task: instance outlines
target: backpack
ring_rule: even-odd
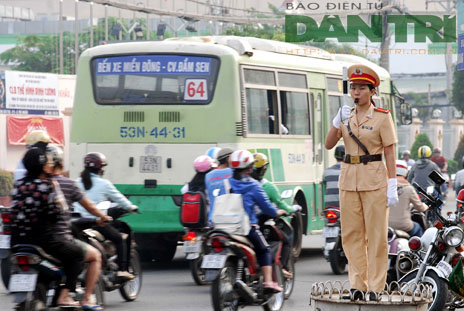
[[[199,191],[187,191],[183,196],[180,213],[180,221],[183,226],[189,228],[202,228],[207,226],[208,217],[207,216],[207,204],[205,196],[203,192]]]
[[[214,224],[214,228],[233,234],[244,235],[248,235],[250,228],[250,222],[249,217],[244,208],[242,195],[240,194],[231,193],[231,187],[228,179],[224,179],[224,184],[226,193],[215,198],[212,214],[212,220]]]

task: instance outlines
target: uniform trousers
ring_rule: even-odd
[[[346,256],[348,260],[348,268],[350,287],[359,290],[380,292],[384,290],[388,265],[388,215],[389,211],[387,207],[387,187],[383,187],[379,189],[371,191],[350,191],[340,190],[341,222],[342,245]]]

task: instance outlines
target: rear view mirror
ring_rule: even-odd
[[[429,175],[428,177],[437,184],[440,185],[446,182],[444,178],[441,174],[436,171],[432,171]]]

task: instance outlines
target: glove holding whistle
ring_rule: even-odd
[[[333,126],[338,129],[340,128],[340,125],[342,121],[349,118],[351,110],[351,107],[346,105],[343,105],[338,111],[336,115],[333,120]]]

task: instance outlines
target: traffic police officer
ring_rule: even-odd
[[[333,126],[329,131],[325,144],[327,149],[333,148],[342,136],[347,150],[342,163],[339,181],[341,216],[341,226],[343,247],[349,263],[349,278],[351,290],[351,299],[358,300],[364,295],[360,292],[370,291],[369,300],[379,299],[379,295],[373,293],[380,293],[385,287],[388,258],[388,244],[387,240],[388,218],[388,206],[398,202],[395,166],[395,156],[394,145],[397,139],[392,118],[389,110],[375,107],[372,97],[380,83],[380,79],[374,70],[364,65],[358,64],[348,67],[348,76],[351,83],[350,88],[350,94],[356,104],[354,108],[344,105],[338,112],[333,121]],[[382,152],[385,156],[386,166],[382,160]]]

